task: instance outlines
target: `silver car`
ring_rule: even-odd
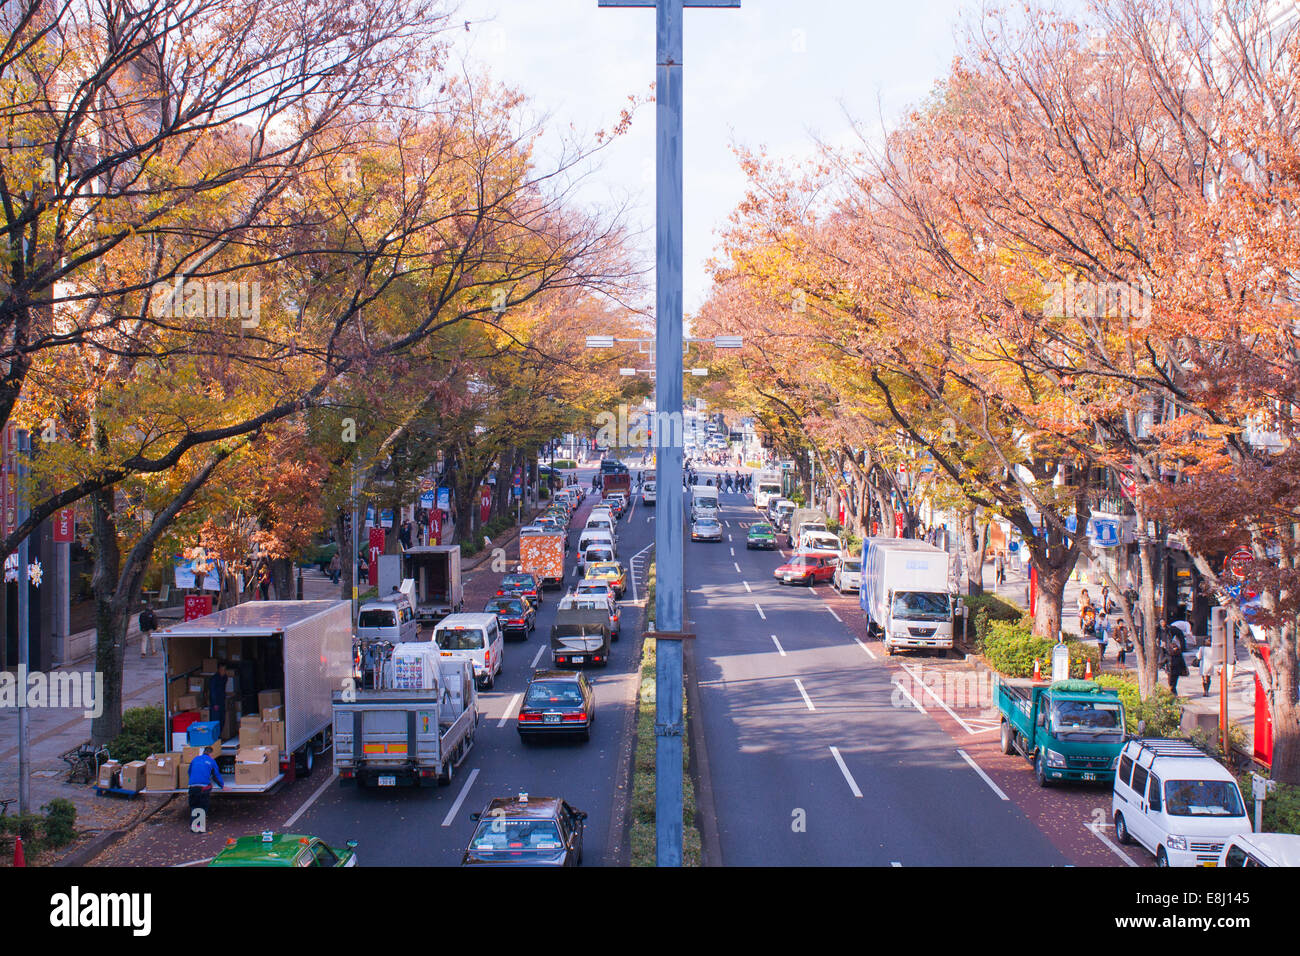
[[[701,516],[694,520],[691,530],[691,541],[722,541],[722,525],[715,517]]]
[[[860,555],[850,555],[842,553],[832,581],[837,591],[841,593],[848,591],[856,592],[860,591],[861,581],[861,564],[862,560]]]

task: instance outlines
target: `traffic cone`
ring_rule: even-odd
[[[1093,674],[1090,658],[1086,658],[1084,678],[1086,680],[1092,680]]]
[[[1042,681],[1041,662],[1039,659],[1035,659],[1034,664],[1034,669],[1032,677],[1033,681]]]
[[[21,836],[17,836],[16,840],[13,861],[13,867],[25,867],[25,856]]]

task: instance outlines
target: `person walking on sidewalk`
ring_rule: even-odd
[[[338,585],[340,580],[341,570],[341,561],[337,549],[331,558],[328,566],[328,570],[331,580],[334,585]]]
[[[195,758],[189,766],[188,787],[189,810],[201,809],[206,815],[209,809],[209,798],[214,783],[219,788],[224,790],[224,782],[213,754],[214,746],[208,745],[202,754]],[[194,832],[203,832],[201,829]]]
[[[157,652],[153,645],[153,633],[157,625],[157,620],[150,601],[146,600],[145,605],[139,616],[139,626],[141,633],[141,657],[152,656]]]
[[[1206,642],[1198,647],[1195,656],[1203,687],[1203,696],[1208,696],[1215,671],[1211,643],[1207,636]]]

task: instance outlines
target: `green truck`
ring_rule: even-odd
[[[996,691],[996,702],[1001,715],[1001,749],[1007,755],[1019,753],[1032,763],[1039,785],[1045,788],[1059,781],[1113,783],[1118,758],[1126,739],[1123,707],[1115,690],[1103,688],[1093,681],[1071,679],[1045,683],[999,681]]]

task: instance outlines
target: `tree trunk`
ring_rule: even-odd
[[[114,491],[110,488],[95,492],[90,496],[92,525],[95,541],[95,558],[92,582],[96,627],[96,671],[104,676],[101,714],[92,720],[91,743],[104,746],[120,734],[122,726],[122,682],[127,616],[115,602],[121,557],[115,515]]]
[[[1300,784],[1300,708],[1297,704],[1297,672],[1298,664],[1295,626],[1290,624],[1281,628],[1270,628],[1270,654],[1269,665],[1272,686],[1270,704],[1273,727],[1273,748],[1271,774],[1272,780],[1291,785]]]
[[[340,600],[351,600],[352,594],[352,587],[353,563],[351,557],[352,537],[345,524],[345,512],[340,511],[336,524],[339,547],[338,552],[340,563]]]
[[[984,594],[983,579],[983,567],[987,551],[988,533],[988,524],[982,530],[977,523],[975,512],[973,510],[962,513],[962,530],[963,556],[965,567],[967,596],[976,596]]]
[[[1033,632],[1037,636],[1057,639],[1062,629],[1063,600],[1064,590],[1073,566],[1058,565],[1036,566],[1037,574],[1037,592]]]

